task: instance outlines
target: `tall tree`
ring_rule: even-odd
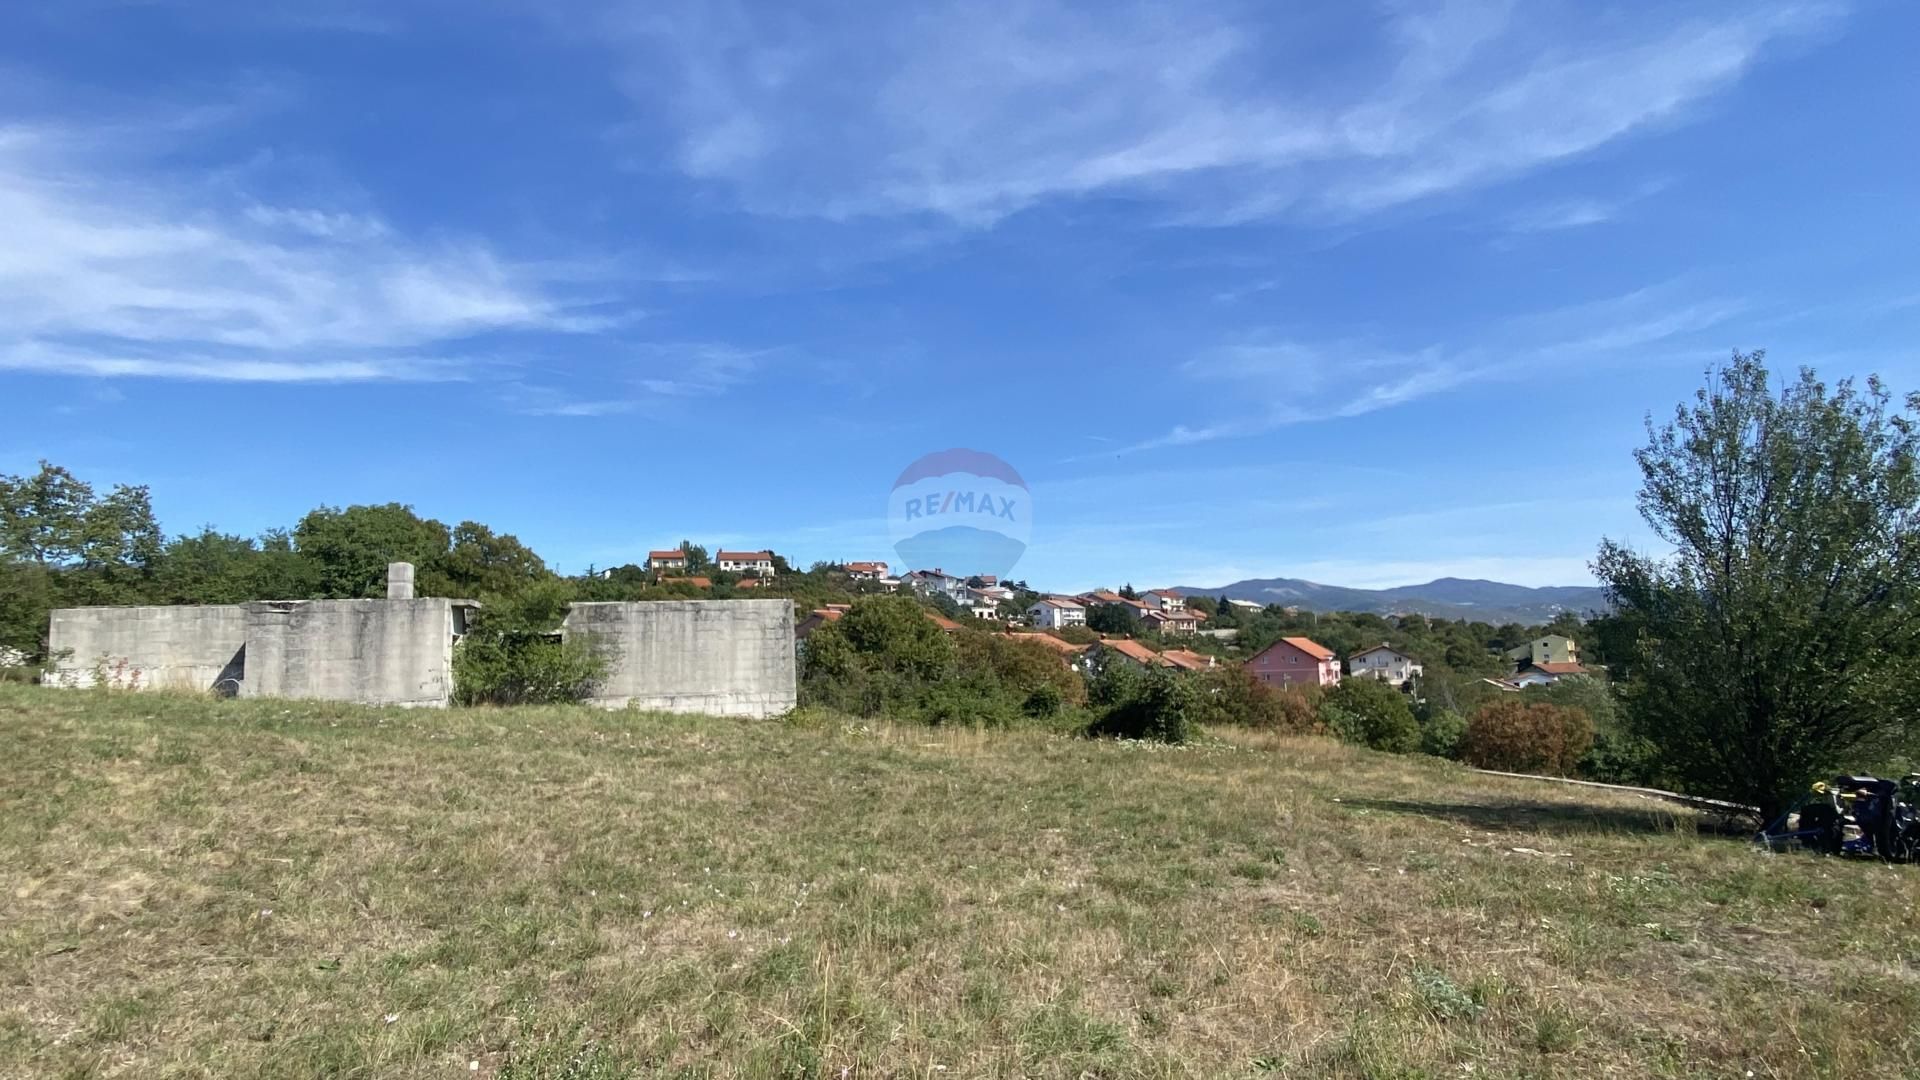
[[[387,563],[399,561],[412,562],[417,568],[430,565],[445,557],[449,546],[449,529],[440,521],[420,518],[410,507],[395,502],[381,505],[358,505],[340,509],[323,506],[307,514],[293,531],[299,553],[315,565],[320,595],[329,598],[376,598],[384,595]]]
[[[1648,422],[1649,443],[1635,454],[1642,474],[1640,513],[1674,554],[1661,559],[1604,541],[1594,568],[1633,635],[1624,704],[1629,722],[1660,749],[1663,765],[1696,791],[1747,801],[1773,817],[1822,772],[1862,765],[1861,755],[1911,734],[1920,699],[1920,473],[1916,469],[1916,396],[1897,409],[1878,379],[1827,387],[1808,369],[1775,393],[1761,353],[1734,356],[1665,427]]]

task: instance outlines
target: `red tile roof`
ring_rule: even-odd
[[[1077,654],[1085,651],[1090,645],[1076,645],[1049,634],[1039,633],[1012,633],[1007,635],[1011,639],[1039,645],[1064,655]]]
[[[1329,649],[1305,637],[1284,637],[1282,641],[1303,652],[1319,660],[1323,661],[1336,659],[1336,655]]]
[[[661,584],[672,584],[681,583],[690,584],[702,588],[709,588],[713,585],[710,578],[703,576],[689,576],[685,577],[664,577],[660,579]]]
[[[743,577],[734,583],[734,587],[740,589],[758,588],[762,586],[761,580],[753,577]]]
[[[1586,674],[1587,670],[1581,664],[1573,662],[1548,662],[1530,665],[1533,670],[1538,670],[1551,675],[1565,675]]]
[[[684,561],[687,557],[685,551],[680,549],[660,550],[650,551],[648,557],[649,561],[662,560],[680,560]]]
[[[1140,642],[1131,639],[1117,638],[1104,640],[1100,643],[1106,648],[1110,648],[1131,659],[1144,664],[1153,664],[1159,660],[1159,654]]]
[[[1208,670],[1212,665],[1212,660],[1208,656],[1187,650],[1167,650],[1160,654],[1161,658],[1171,666],[1187,670]]]
[[[771,561],[772,555],[771,551],[718,551],[714,557],[716,561]]]
[[[846,605],[830,605],[826,607],[812,610],[811,615],[826,621],[837,621],[846,614]]]
[[[878,573],[883,574],[887,572],[889,565],[885,562],[850,562],[844,565],[849,572],[860,573]]]

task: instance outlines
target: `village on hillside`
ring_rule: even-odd
[[[969,624],[1048,649],[1074,671],[1092,675],[1112,663],[1193,673],[1236,663],[1267,687],[1335,686],[1344,678],[1369,678],[1409,691],[1426,669],[1419,658],[1383,642],[1343,656],[1309,636],[1286,635],[1247,655],[1239,648],[1237,627],[1217,626],[1223,605],[1231,614],[1260,612],[1269,606],[1243,599],[1192,597],[1173,589],[1095,589],[1073,594],[1037,593],[1021,581],[1003,581],[994,574],[953,575],[940,568],[909,570],[896,576],[886,560],[817,564],[814,570],[841,573],[853,593],[913,595],[925,604],[927,617],[949,634]],[[713,589],[716,578],[690,569],[710,567],[734,589],[758,589],[775,582],[790,564],[771,550],[718,550],[709,558],[699,549],[684,546],[650,551],[642,571],[659,584]],[[1512,671],[1480,680],[1495,690],[1514,692],[1592,673],[1580,661],[1577,641],[1565,634],[1545,633],[1504,652]],[[813,608],[795,623],[798,649],[816,628],[842,619],[852,604],[831,602]],[[1295,605],[1272,605],[1287,616],[1301,614]],[[1184,642],[1196,647],[1171,647],[1168,642]]]

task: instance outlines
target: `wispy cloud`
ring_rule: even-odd
[[[606,326],[607,316],[563,298],[554,285],[475,240],[409,238],[368,213],[254,203],[229,210],[226,194],[117,153],[109,137],[71,128],[0,128],[0,220],[8,223],[7,243],[0,245],[0,369],[94,375],[282,382],[441,379],[455,376],[448,344],[498,331],[583,332]],[[423,347],[443,358],[418,360]]]
[[[1355,71],[1319,72],[1326,24],[1264,6],[1124,4],[1085,8],[1032,0],[993,7],[955,0],[823,16],[817,9],[748,12],[734,3],[618,5],[601,29],[623,56],[625,88],[642,109],[677,133],[675,162],[685,174],[729,187],[745,205],[760,212],[835,217],[926,213],[980,226],[1052,197],[1114,192],[1163,201],[1196,220],[1243,221],[1289,215],[1363,214],[1506,179],[1690,117],[1701,103],[1733,86],[1772,48],[1830,22],[1841,9],[1831,4],[1758,3],[1705,19],[1600,16],[1575,4],[1472,2],[1397,5]]]
[[[769,359],[783,352],[778,349],[749,350],[723,343],[691,342],[683,343],[647,343],[625,346],[619,351],[615,370],[595,380],[606,387],[603,395],[584,399],[546,386],[516,386],[520,411],[533,415],[572,417],[594,417],[632,413],[657,405],[666,400],[716,396],[728,392],[749,379]]]
[[[1658,344],[1686,345],[1690,338],[1721,324],[1748,307],[1742,300],[1686,296],[1679,284],[1670,284],[1505,321],[1484,329],[1474,343],[1455,346],[1435,344],[1412,350],[1384,349],[1366,341],[1311,341],[1262,335],[1208,350],[1178,368],[1187,378],[1231,384],[1234,399],[1255,403],[1248,412],[1205,426],[1176,425],[1164,433],[1094,456],[1104,457],[1260,434],[1286,425],[1359,416],[1477,383],[1515,377],[1538,370],[1542,360],[1579,361],[1586,367],[1632,360],[1642,348]]]

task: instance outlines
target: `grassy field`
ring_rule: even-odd
[[[1920,870],[1762,853],[1654,802],[1536,782],[1493,780],[1435,761],[1240,736],[1177,750],[1020,733],[790,725],[557,709],[421,712],[0,687],[0,1076],[1061,1077],[1920,1076]]]

